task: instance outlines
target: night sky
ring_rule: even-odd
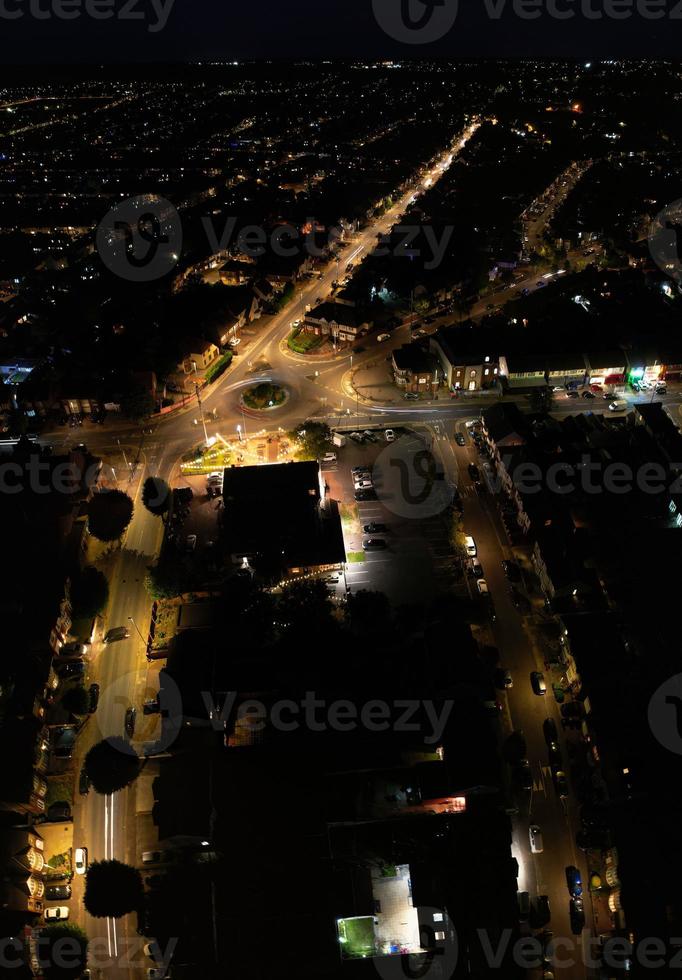
[[[487,6],[504,10],[498,20],[487,15],[484,0],[460,0],[455,26],[438,41],[408,45],[388,35],[377,23],[370,0],[263,0],[246,3],[239,0],[71,0],[1,0],[0,11],[4,63],[96,63],[196,61],[253,58],[384,58],[565,56],[583,58],[610,57],[679,57],[682,38],[682,3],[676,13],[674,0],[523,0],[527,4],[538,3],[542,16],[527,20],[515,13],[511,0],[487,0]],[[389,18],[397,18],[401,3],[410,3],[415,23],[424,12],[421,0],[374,0]],[[30,9],[48,10],[67,2],[83,12],[76,19],[37,19]],[[111,4],[116,16],[103,21],[85,15],[85,3]],[[612,3],[625,19],[588,19],[581,10],[603,11]],[[636,10],[647,2],[653,11],[657,2],[666,4],[663,19],[645,19]],[[575,10],[575,17],[557,21],[547,10],[553,1],[560,11]],[[158,30],[149,30],[165,20],[157,8],[168,2],[166,25]],[[127,4],[137,19],[124,21],[119,17]],[[9,20],[7,12],[22,12]],[[440,0],[449,5],[457,0]]]

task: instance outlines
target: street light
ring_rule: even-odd
[[[139,637],[146,647],[146,641],[139,629],[133,617],[128,615],[128,620],[132,623]]]

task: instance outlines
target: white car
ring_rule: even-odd
[[[479,578],[476,582],[477,589],[480,595],[485,596],[489,596],[489,589],[486,580],[483,578]]]
[[[354,480],[354,489],[356,490],[373,489],[373,484],[372,479],[362,478]]]
[[[390,339],[390,334],[386,333],[382,333],[384,334],[380,334],[376,337],[378,342],[382,342],[386,341]]]
[[[392,442],[396,439],[395,434],[393,430],[391,429],[387,429],[384,434],[387,442]]]
[[[76,848],[74,854],[74,867],[77,874],[82,875],[87,871],[88,863],[88,853],[85,847]]]
[[[44,919],[47,921],[62,921],[69,918],[69,908],[65,906],[58,906],[45,909],[44,914]]]

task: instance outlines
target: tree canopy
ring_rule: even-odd
[[[122,738],[112,737],[94,744],[85,756],[84,767],[94,789],[97,793],[106,794],[116,792],[133,782],[137,777],[141,768],[139,758],[131,751],[129,743]]]
[[[141,386],[133,386],[122,395],[120,401],[122,413],[128,418],[134,421],[140,421],[146,418],[154,412],[155,406],[154,399],[150,391]]]
[[[143,893],[142,879],[140,873],[136,868],[116,860],[93,861],[88,870],[84,898],[85,909],[94,917],[108,917],[119,918],[128,913],[137,909],[141,904]]]
[[[94,494],[88,506],[88,526],[90,533],[101,541],[110,542],[118,540],[131,522],[134,508],[132,499],[123,491],[115,490],[107,490]]]
[[[109,595],[109,590],[107,578],[103,573],[93,566],[86,566],[83,570],[72,577],[70,592],[71,602],[75,617],[93,617],[99,614],[106,606]]]
[[[142,502],[146,509],[155,516],[163,516],[169,511],[171,496],[171,491],[167,482],[160,477],[150,476],[145,481],[142,492]]]
[[[74,980],[82,975],[87,963],[88,938],[85,932],[77,926],[64,922],[47,925],[40,929],[40,960],[43,965],[42,972],[47,980]]]
[[[300,425],[290,433],[290,437],[297,447],[296,456],[297,460],[316,460],[332,449],[332,434],[329,426],[325,423],[308,420]]]

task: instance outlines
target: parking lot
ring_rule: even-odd
[[[395,428],[395,441],[387,442],[382,428],[372,432],[374,439],[360,444],[349,439],[344,447],[336,448],[337,462],[324,466],[323,471],[333,498],[339,501],[343,518],[344,537],[348,561],[345,580],[352,591],[364,589],[383,591],[394,604],[428,601],[452,585],[453,555],[449,540],[448,513],[446,507],[449,492],[443,480],[434,493],[421,493],[424,483],[418,464],[428,465],[430,438],[429,433]],[[369,467],[374,485],[373,499],[356,500],[352,468]],[[385,542],[385,547],[367,551],[362,546],[371,537]],[[386,531],[364,532],[363,528],[374,523],[386,526]],[[415,477],[416,485],[402,482],[404,474]],[[341,592],[344,584],[342,579],[337,586]]]

